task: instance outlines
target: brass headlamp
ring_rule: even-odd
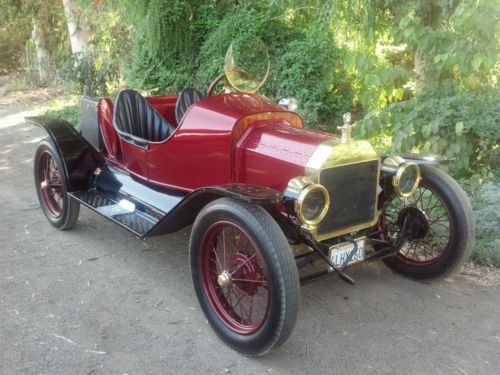
[[[315,226],[322,221],[328,211],[330,204],[330,197],[328,191],[324,186],[315,183],[306,177],[300,176],[290,180],[284,194],[288,198],[293,200],[294,210],[302,225],[309,227]]]
[[[419,166],[412,162],[408,162],[398,156],[394,156],[384,159],[382,166],[382,173],[391,176],[391,181],[395,192],[401,197],[406,198],[412,196],[416,190],[421,179],[421,174]]]

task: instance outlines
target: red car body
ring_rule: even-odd
[[[304,174],[305,165],[319,144],[333,136],[303,129],[302,118],[296,113],[285,109],[261,95],[232,93],[208,97],[191,105],[179,125],[175,122],[174,110],[178,95],[156,96],[145,97],[147,101],[165,118],[176,127],[175,133],[161,142],[149,142],[149,148],[145,149],[119,138],[112,124],[112,105],[108,99],[101,99],[98,107],[101,131],[105,134],[104,140],[106,157],[110,163],[123,167],[136,176],[158,185],[190,192],[205,186],[216,186],[234,183],[244,183],[267,187],[280,191],[285,189],[290,179]]]

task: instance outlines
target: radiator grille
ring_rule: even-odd
[[[324,236],[330,233],[338,233],[344,230],[348,232],[350,227],[361,225],[365,223],[368,224],[373,221],[376,209],[377,200],[376,195],[378,185],[379,167],[379,160],[373,160],[364,162],[325,169],[320,172],[319,182],[329,191],[331,202],[330,208],[327,214],[318,227],[318,236]]]

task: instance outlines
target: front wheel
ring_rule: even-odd
[[[255,356],[263,354],[285,342],[291,333],[296,320],[299,302],[299,278],[294,258],[284,234],[270,215],[260,207],[238,202],[227,198],[221,198],[207,205],[199,214],[193,227],[190,243],[190,260],[193,283],[198,299],[208,321],[221,339],[234,349],[246,355]]]
[[[422,181],[413,196],[408,198],[401,198],[394,195],[388,199],[380,219],[380,225],[385,232],[386,239],[393,240],[399,235],[405,218],[409,219],[407,237],[395,257],[385,259],[385,263],[394,270],[407,276],[419,279],[428,279],[447,276],[457,270],[471,254],[475,240],[475,228],[471,206],[465,194],[456,181],[444,172],[433,167],[421,165]]]

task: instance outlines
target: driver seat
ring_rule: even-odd
[[[125,133],[146,140],[156,142],[162,141],[169,137],[174,132],[175,128],[152,107],[141,94],[133,90],[128,89],[120,92],[116,100],[113,116],[113,122],[118,133],[120,134]]]
[[[176,103],[175,110],[175,115],[177,123],[180,124],[187,110],[191,105],[200,100],[203,99],[203,95],[198,90],[191,88],[186,88],[180,93]]]

